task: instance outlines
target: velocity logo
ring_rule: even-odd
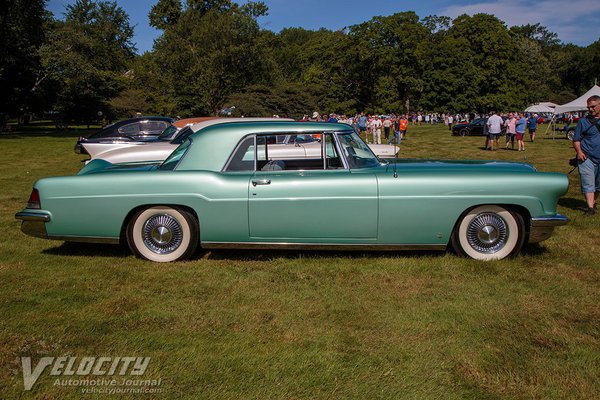
[[[42,357],[32,370],[31,357],[21,357],[23,372],[23,376],[24,390],[31,390],[44,371],[50,366],[50,376],[101,376],[105,377],[122,376],[140,376],[144,374],[150,362],[150,357],[46,357]]]

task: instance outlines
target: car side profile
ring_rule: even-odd
[[[558,199],[569,187],[565,174],[539,172],[529,164],[491,161],[399,160],[395,163],[381,162],[352,127],[343,124],[280,122],[271,121],[217,124],[192,134],[160,165],[112,164],[104,160],[93,160],[74,176],[44,178],[35,182],[27,207],[17,214],[23,232],[32,236],[56,240],[115,243],[126,242],[136,256],[158,262],[167,262],[191,258],[198,249],[247,249],[438,250],[453,249],[459,254],[482,260],[502,259],[519,253],[524,244],[540,242],[550,237],[555,227],[567,223],[568,219],[556,211]],[[309,135],[320,137],[318,151],[302,159],[287,155],[277,149],[279,137],[298,142]]]

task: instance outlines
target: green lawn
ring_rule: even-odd
[[[24,207],[34,181],[43,176],[74,174],[81,166],[80,157],[72,151],[76,139],[85,129],[64,131],[41,127],[0,135],[0,218],[3,228],[0,233],[0,398],[80,398],[81,388],[57,386],[48,368],[30,392],[24,392],[20,356],[32,356],[34,365],[41,356],[152,357],[143,379],[161,379],[160,394],[124,394],[122,398],[265,399],[367,399],[598,398],[600,394],[600,216],[584,217],[577,171],[570,175],[570,191],[560,200],[559,211],[572,219],[569,225],[558,228],[550,240],[527,248],[515,259],[483,263],[442,252],[376,253],[212,251],[200,254],[196,260],[165,265],[141,261],[119,246],[52,242],[22,235],[13,214]],[[526,142],[527,151],[484,151],[482,137],[452,137],[443,126],[412,127],[401,147],[401,158],[490,159],[527,161],[543,171],[569,172],[567,161],[574,154],[567,140],[544,135],[546,125],[541,126],[535,143]],[[109,395],[86,395],[105,399]]]

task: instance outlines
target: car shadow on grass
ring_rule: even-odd
[[[433,257],[442,257],[448,252],[444,251],[344,251],[322,250],[213,250],[207,249],[200,251],[196,258],[212,260],[251,261],[267,261],[278,258],[293,259],[297,259],[305,257],[313,259],[324,258],[342,258],[351,259],[374,258],[418,258],[426,256]]]
[[[563,197],[559,199],[558,204],[563,207],[570,208],[568,209],[576,210],[580,211],[586,209],[587,205],[583,198],[582,198]]]
[[[268,261],[281,258],[292,260],[305,258],[312,259],[339,258],[345,259],[384,258],[400,258],[405,259],[429,257],[434,258],[441,258],[448,254],[455,254],[451,249],[443,250],[418,251],[414,250],[386,251],[359,251],[308,250],[223,250],[200,249],[191,261],[203,259],[214,261]],[[65,242],[61,245],[43,250],[44,254],[63,256],[113,257],[124,258],[132,256],[131,250],[125,245]],[[547,248],[536,243],[524,246],[520,254],[526,256],[539,256],[547,253]]]
[[[528,244],[524,245],[520,253],[521,255],[526,256],[540,256],[545,254],[549,252],[548,251],[544,246],[539,244],[540,243],[530,243],[532,244]]]
[[[103,257],[117,257],[122,258],[130,256],[132,255],[127,246],[123,245],[115,244],[81,243],[75,242],[63,242],[62,244],[42,251],[45,254],[64,256],[80,256]]]
[[[440,257],[444,255],[446,251],[345,251],[323,250],[240,250],[235,249],[222,250],[198,249],[197,254],[190,259],[197,260],[201,259],[210,260],[255,261],[267,261],[278,258],[297,259],[305,257],[314,259],[319,258],[336,258],[356,259],[365,258],[392,258],[396,257],[409,258],[429,256]],[[66,256],[112,257],[123,258],[131,256],[131,250],[125,245],[70,242],[64,242],[57,246],[43,250],[42,253],[51,255]]]

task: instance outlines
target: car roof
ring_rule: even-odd
[[[339,123],[315,122],[275,121],[243,121],[217,124],[204,128],[190,136],[193,143],[179,164],[176,170],[199,170],[220,171],[224,165],[235,147],[245,136],[258,133],[265,134],[303,134],[334,132],[354,132],[353,128],[347,124]]]
[[[214,125],[235,122],[256,122],[279,121],[284,121],[293,122],[294,120],[290,118],[261,117],[248,117],[218,118],[214,117],[203,121],[199,121],[195,123],[191,124],[191,129],[196,132],[201,129]]]
[[[173,122],[173,125],[180,129],[182,128],[193,124],[202,122],[215,119],[219,118],[217,117],[190,117],[192,118],[187,118],[176,120],[178,121]]]

